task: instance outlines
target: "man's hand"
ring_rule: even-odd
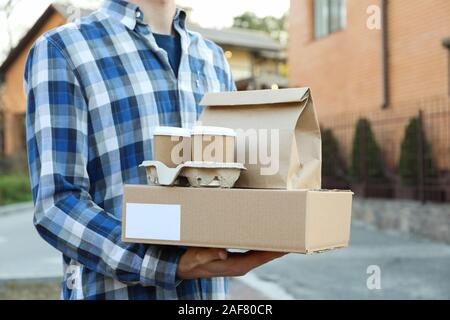
[[[212,249],[198,248],[190,247],[181,257],[177,271],[177,276],[181,279],[193,279],[219,277],[234,277],[243,276],[251,270],[275,259],[285,255],[285,253],[250,251],[243,253],[228,253],[223,249]]]

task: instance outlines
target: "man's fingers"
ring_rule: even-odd
[[[205,264],[218,260],[226,260],[228,255],[227,254],[226,250],[222,249],[199,249],[196,256],[198,264],[199,265]]]
[[[177,269],[177,274],[182,277],[186,277],[188,273],[192,275],[192,274],[195,269],[203,265],[211,263],[215,261],[222,261],[226,260],[228,256],[226,250],[222,249],[200,248],[195,248],[191,247],[182,255]]]
[[[246,254],[256,261],[257,262],[262,264],[281,257],[286,255],[288,253],[274,252],[252,251],[250,251]]]
[[[270,252],[254,251],[249,251],[242,254],[234,254],[231,258],[231,255],[228,260],[232,266],[230,269],[230,276],[239,276],[244,275],[253,269],[273,260],[281,257],[287,254],[285,253]]]
[[[276,252],[258,251],[248,251],[244,253],[242,253],[234,254],[234,257],[256,264],[263,264],[270,261],[281,257],[287,254],[287,253]]]
[[[244,275],[253,269],[270,261],[285,255],[285,253],[266,252],[256,251],[249,251],[245,253],[228,253],[223,249],[190,248],[180,260],[180,264],[177,271],[179,276],[184,279],[205,278],[225,276],[240,276]]]

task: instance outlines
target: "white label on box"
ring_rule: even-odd
[[[181,225],[181,205],[150,204],[131,203],[126,203],[126,220],[125,237],[131,239],[156,240],[165,240],[180,241]]]

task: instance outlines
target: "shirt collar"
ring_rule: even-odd
[[[102,9],[106,12],[107,15],[119,21],[131,30],[135,29],[137,22],[143,22],[144,14],[138,6],[133,3],[123,0],[104,0],[102,5]],[[186,13],[182,10],[177,7],[176,13],[174,17],[174,22],[178,22],[181,27],[185,29]]]

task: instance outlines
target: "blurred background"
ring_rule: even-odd
[[[231,0],[225,1],[178,0],[178,4],[189,13],[189,27],[222,46],[231,66],[238,90],[271,89],[307,86],[311,87],[323,134],[323,188],[351,189],[356,193],[353,212],[352,241],[350,248],[310,256],[290,255],[259,269],[244,277],[232,281],[231,298],[243,299],[450,299],[450,155],[450,0]],[[60,255],[36,235],[32,225],[32,208],[26,160],[24,115],[26,106],[22,82],[25,59],[32,44],[42,33],[88,14],[97,8],[101,1],[0,0],[0,299],[57,299],[62,268]]]

